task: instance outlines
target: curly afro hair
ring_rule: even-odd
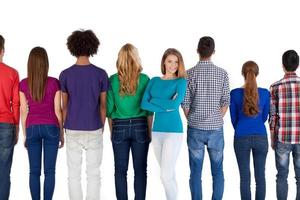
[[[67,46],[71,54],[76,57],[83,56],[92,56],[97,53],[100,43],[98,39],[92,30],[76,30],[68,37],[67,42]]]

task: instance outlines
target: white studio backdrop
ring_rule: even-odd
[[[299,5],[298,1],[240,1],[236,0],[222,1],[176,1],[112,0],[108,1],[94,0],[79,1],[79,0],[53,1],[31,0],[24,1],[10,0],[0,0],[1,15],[0,24],[0,32],[6,39],[6,53],[3,61],[18,70],[21,79],[26,77],[28,56],[31,49],[36,46],[42,46],[47,50],[50,62],[49,75],[58,78],[61,71],[75,63],[75,58],[70,55],[65,44],[68,36],[75,30],[80,28],[93,30],[100,40],[101,44],[97,55],[91,58],[92,63],[106,70],[109,76],[116,72],[115,64],[118,52],[122,45],[129,42],[138,47],[143,66],[143,72],[151,77],[160,75],[160,62],[163,52],[170,47],[177,48],[183,55],[187,70],[192,67],[199,61],[196,51],[199,38],[208,35],[215,39],[216,47],[216,52],[212,59],[215,64],[225,69],[229,73],[231,89],[239,87],[244,83],[241,74],[241,65],[248,60],[253,60],[257,62],[260,68],[258,79],[259,86],[269,88],[270,84],[281,78],[283,74],[281,66],[281,56],[285,50],[294,49],[300,53]],[[224,162],[225,185],[224,200],[233,200],[240,199],[239,188],[239,174],[233,147],[233,129],[231,125],[229,113],[225,115],[224,133],[225,139]],[[20,131],[20,140],[15,150],[11,176],[11,200],[31,200],[29,188],[29,170],[27,153],[22,143],[23,137]],[[102,178],[101,199],[110,200],[115,200],[113,154],[107,124],[104,133],[104,154],[101,169]],[[179,190],[179,200],[190,200],[188,152],[186,141],[186,126],[183,134],[185,135],[177,165],[177,178]],[[165,199],[164,189],[160,181],[159,168],[150,145],[148,161],[148,174],[147,199],[154,200],[161,200]],[[66,153],[64,148],[59,151],[57,161],[54,200],[68,200]],[[266,166],[267,200],[276,199],[275,183],[276,171],[273,151],[269,148]],[[203,169],[203,199],[210,199],[212,190],[209,159],[206,151]],[[289,199],[295,199],[296,191],[293,166],[291,161],[289,179]],[[128,174],[128,181],[129,199],[134,199],[132,163],[130,163]],[[83,163],[82,174],[83,187],[85,192],[85,163]],[[252,167],[252,193],[254,198],[255,185],[253,173]],[[183,124],[187,124],[182,114]]]

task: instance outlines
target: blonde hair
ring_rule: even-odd
[[[161,71],[165,76],[166,71],[164,63],[166,59],[169,55],[173,55],[177,57],[178,61],[178,69],[175,74],[179,78],[185,78],[186,76],[186,72],[185,70],[183,58],[181,54],[177,49],[173,48],[170,48],[165,51],[161,60]]]
[[[131,44],[127,43],[120,50],[118,55],[118,59],[116,63],[116,67],[117,67],[120,84],[119,94],[122,96],[127,95],[135,95],[138,83],[140,73],[142,70],[141,62],[140,57],[139,57],[137,48],[135,47]]]
[[[253,116],[259,113],[259,109],[258,102],[259,98],[258,93],[258,89],[256,79],[256,77],[259,73],[259,69],[257,64],[253,61],[247,61],[247,62],[243,64],[242,71],[242,75],[244,76],[245,80],[244,97],[243,108],[243,112],[248,116]]]

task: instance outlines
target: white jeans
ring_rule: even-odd
[[[66,150],[67,154],[68,174],[68,180],[69,196],[70,200],[83,200],[83,195],[81,185],[81,176],[82,154],[82,150],[86,150],[86,165],[87,185],[86,200],[100,200],[100,167],[102,159],[103,147],[103,132],[102,128],[97,130],[93,131],[67,130],[66,131]]]
[[[164,186],[166,194],[167,200],[177,200],[178,189],[177,188],[176,176],[175,171],[176,161],[179,154],[183,137],[183,133],[171,133],[153,132],[152,137],[152,143],[155,155],[157,159],[160,166],[161,180]]]

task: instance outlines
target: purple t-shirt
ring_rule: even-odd
[[[48,77],[47,80],[44,97],[42,101],[41,102],[37,102],[33,100],[29,91],[28,82],[27,78],[21,81],[19,86],[19,90],[25,94],[28,104],[28,108],[29,108],[27,117],[26,122],[26,128],[27,128],[32,125],[41,125],[39,124],[55,125],[59,126],[57,118],[55,114],[54,100],[56,92],[60,90],[60,87],[59,82],[56,78],[50,77]]]
[[[68,93],[68,103],[66,120],[64,124],[64,128],[72,130],[96,130],[104,127],[100,118],[100,96],[101,92],[105,92],[108,90],[109,84],[107,73],[102,69],[91,64],[89,65],[74,65],[61,72],[59,79],[60,80],[61,88],[62,92]]]

